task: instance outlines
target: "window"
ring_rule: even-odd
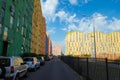
[[[2,22],[3,15],[3,11],[5,10],[1,9],[0,14],[0,22]]]
[[[14,2],[17,0],[12,0]]]
[[[3,23],[4,17],[4,11],[5,13],[4,9],[1,9],[0,12],[0,23]]]
[[[28,28],[26,27],[28,26],[26,22],[25,28]]]
[[[17,23],[17,27],[19,27],[20,23],[20,13],[18,13],[18,18]]]
[[[21,47],[22,51],[23,49],[23,44]]]
[[[12,6],[10,8],[11,15],[14,16],[15,9],[13,3]]]
[[[22,60],[27,61],[33,61],[33,58],[25,58]]]
[[[2,0],[2,9],[6,10],[5,9],[6,5],[6,0]]]
[[[0,68],[2,66],[6,66],[6,67],[10,66],[10,59],[8,58],[3,59],[5,58],[1,58],[0,61]]]
[[[10,16],[10,28],[12,28],[13,24],[13,16]]]
[[[23,36],[24,27],[22,27],[21,33]]]
[[[10,27],[11,29],[13,25],[14,15],[14,11],[15,13],[14,9],[14,5],[13,4],[10,8],[10,15],[11,13],[10,20]]]
[[[24,16],[22,19],[22,25],[24,25]]]
[[[7,26],[6,28],[5,26],[4,33],[4,40],[7,40],[8,30]]]

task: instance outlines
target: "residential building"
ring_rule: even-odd
[[[52,54],[56,56],[60,56],[62,52],[62,46],[58,44],[57,44],[53,47],[52,52]]]
[[[46,26],[45,19],[42,14],[41,5],[40,0],[34,0],[34,8],[32,22],[33,23],[32,26],[32,36],[31,49],[31,53],[41,54],[45,54],[46,39]]]
[[[21,55],[26,52],[30,52],[31,33],[32,21],[33,5],[33,0],[0,0],[0,55],[5,56],[16,56]]]
[[[41,45],[42,43],[40,50],[41,48],[41,53],[44,54],[46,54],[46,21],[44,17],[43,16],[43,20],[41,32],[42,32],[41,35],[41,42],[42,40]]]
[[[52,55],[52,40],[51,42],[50,37],[48,33],[46,33],[46,55]]]
[[[45,52],[47,56],[48,54],[48,48],[49,44],[48,46],[49,36],[47,32],[46,35],[46,52]]]
[[[48,49],[49,47],[48,54],[49,55],[53,55],[52,52],[52,42],[50,38],[49,40],[49,44]]]
[[[95,47],[94,44],[94,34],[93,32],[89,33],[83,33],[78,31],[74,31],[72,32],[68,32],[67,36],[66,37],[66,54],[69,55],[76,55],[89,54],[93,55],[94,53],[95,48],[96,46],[96,52],[97,56],[99,54],[120,54],[120,32],[112,32],[107,34],[97,31],[95,33],[95,41],[96,45]]]

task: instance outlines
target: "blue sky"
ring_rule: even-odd
[[[46,23],[47,31],[49,34],[53,43],[54,46],[57,42],[57,44],[61,44],[63,47],[63,52],[65,49],[65,38],[66,34],[68,31],[79,30],[79,31],[87,33],[92,31],[93,29],[93,25],[94,25],[97,31],[101,31],[105,33],[107,33],[115,31],[120,31],[120,0],[41,0],[42,7],[42,11],[44,16],[46,19]],[[86,16],[83,16],[84,15]]]

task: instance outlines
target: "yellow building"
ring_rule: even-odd
[[[93,55],[94,53],[94,49],[95,51],[94,46],[94,34],[93,32],[89,33],[86,34],[78,31],[74,31],[72,32],[68,32],[68,34],[66,36],[66,54],[69,55],[76,55],[89,54]],[[96,31],[95,34],[96,49],[96,53],[99,54],[120,54],[120,45],[119,47],[120,43],[120,32],[112,32],[108,34],[103,33],[98,31]]]
[[[31,53],[41,54],[45,54],[45,47],[46,43],[45,45],[46,41],[46,27],[45,18],[43,17],[41,7],[40,0],[34,0],[34,10],[32,20],[32,36],[31,49]]]

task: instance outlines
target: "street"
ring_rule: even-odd
[[[54,59],[50,61],[47,61],[45,65],[40,67],[40,69],[39,69],[35,72],[32,71],[28,72],[28,76],[23,79],[24,80],[81,80],[79,75],[77,74],[72,70],[65,64],[60,60],[58,59]]]

